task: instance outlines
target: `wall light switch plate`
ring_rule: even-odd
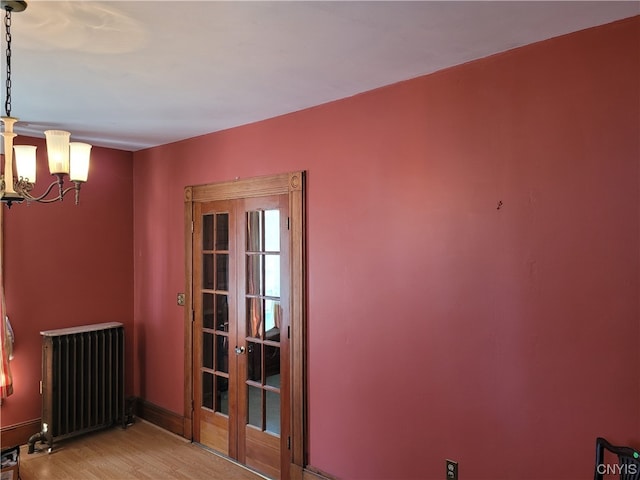
[[[177,305],[182,306],[186,305],[185,304],[185,294],[183,293],[178,293],[177,296]]]
[[[446,462],[446,479],[449,480],[458,480],[458,463],[454,461],[447,459]]]

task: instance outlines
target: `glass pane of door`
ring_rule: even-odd
[[[202,355],[201,361],[202,379],[202,393],[201,406],[228,416],[229,352],[228,304],[229,288],[229,213],[223,213],[207,213],[202,215],[201,223],[202,227],[201,263],[202,279],[200,295],[202,299],[201,315]]]
[[[246,340],[248,351],[246,379],[247,425],[276,435],[280,434],[280,334],[281,313],[280,308],[280,213],[278,209],[247,211],[246,216],[246,256],[245,260],[246,270]]]

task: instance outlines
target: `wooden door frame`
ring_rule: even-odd
[[[283,472],[283,478],[289,477],[293,480],[301,479],[307,462],[306,455],[306,447],[308,443],[306,417],[307,394],[306,373],[306,267],[305,253],[306,249],[305,228],[305,171],[296,171],[282,174],[250,178],[204,185],[188,186],[184,189],[185,279],[184,341],[184,436],[193,441],[194,396],[193,375],[193,322],[194,318],[193,289],[193,245],[192,241],[194,204],[204,202],[287,194],[289,199],[290,239],[290,319],[291,332],[290,345],[290,403],[291,409],[290,424],[291,448],[289,473]]]

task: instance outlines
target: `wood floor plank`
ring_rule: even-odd
[[[21,480],[127,480],[131,479],[150,480],[203,480],[207,479],[234,480],[263,480],[263,477],[228,460],[212,453],[182,438],[144,421],[138,420],[135,424],[124,430],[118,427],[55,443],[51,454],[45,450],[28,455],[26,445],[21,447],[20,462]]]

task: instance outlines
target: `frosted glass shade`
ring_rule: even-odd
[[[16,168],[16,172],[17,176],[31,183],[36,183],[36,146],[22,145],[14,145]]]
[[[72,142],[69,144],[70,150],[70,180],[78,182],[86,182],[88,177],[89,164],[90,160],[90,152],[92,147],[90,144],[78,142]]]
[[[65,131],[53,130],[45,131],[49,166],[50,174],[69,174],[69,143],[70,133]]]

